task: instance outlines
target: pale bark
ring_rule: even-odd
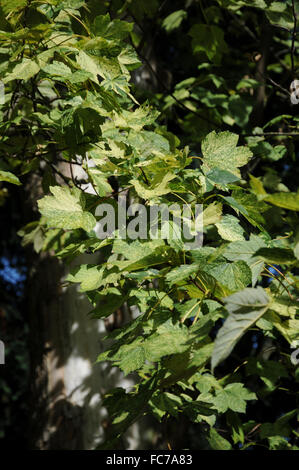
[[[102,395],[110,389],[119,386],[126,388],[132,387],[134,383],[132,379],[125,378],[119,370],[104,363],[95,364],[96,358],[104,349],[103,338],[107,333],[104,321],[92,319],[88,314],[93,308],[84,293],[80,293],[78,283],[64,288],[64,281],[68,273],[75,265],[100,262],[100,255],[82,255],[69,266],[49,254],[42,253],[32,258],[27,289],[30,335],[31,377],[29,431],[29,447],[39,449],[91,449],[104,440],[106,430],[109,426],[109,420],[106,415],[106,411],[102,406]],[[40,180],[33,178],[27,190],[30,195],[29,206],[36,207],[36,201],[41,195]],[[135,424],[126,437],[126,448],[134,449],[140,445],[140,432]],[[75,176],[83,176],[74,165],[73,172]],[[69,164],[63,170],[66,175]],[[107,328],[112,326],[106,322]]]
[[[78,292],[77,285],[66,288],[61,286],[67,270],[58,261],[47,257],[38,260],[31,281],[30,316],[32,359],[31,402],[32,415],[31,420],[31,446],[40,449],[92,449],[104,439],[104,431],[108,424],[105,410],[102,406],[102,395],[111,388],[119,386],[129,388],[133,386],[133,381],[124,377],[116,368],[111,369],[106,363],[95,364],[97,356],[104,349],[103,338],[106,334],[104,321],[92,319],[88,314],[92,307],[84,294]],[[127,447],[136,448],[139,444],[139,432],[135,425],[128,435]],[[86,255],[77,260],[76,263],[91,263],[90,256]]]

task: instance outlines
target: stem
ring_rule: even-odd
[[[277,280],[288,294],[291,300],[294,300],[292,295],[289,291],[288,289],[283,283],[279,277],[276,278]],[[266,267],[263,269],[269,273],[271,278],[273,278],[273,273],[270,272],[272,271],[269,271]]]

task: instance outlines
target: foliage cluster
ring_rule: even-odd
[[[299,197],[296,141],[299,134],[295,107],[290,106],[288,87],[296,72],[296,5],[293,1],[237,0],[159,2],[155,0],[108,1],[54,0],[2,0],[0,14],[0,70],[5,89],[5,101],[1,107],[1,129],[0,196],[3,203],[8,196],[10,184],[22,185],[34,173],[40,175],[42,196],[38,204],[41,217],[20,230],[24,244],[33,243],[36,251],[50,251],[65,263],[85,253],[102,253],[102,264],[83,264],[69,275],[69,283],[78,283],[91,302],[91,317],[105,319],[125,305],[132,314],[131,320],[107,335],[109,345],[97,361],[110,361],[112,366],[138,378],[134,390],[113,389],[103,399],[111,418],[108,438],[101,448],[117,448],[120,437],[141,415],[152,414],[160,421],[185,419],[198,425],[202,449],[298,449],[297,404],[298,369],[291,361],[292,344],[299,337],[298,298],[299,231],[298,226]],[[119,192],[129,194],[132,201],[141,201],[148,207],[153,204],[203,204],[204,246],[190,251],[170,233],[168,239],[136,240],[113,238],[99,240],[94,231],[97,207],[104,202],[115,206]],[[82,178],[74,177],[73,166],[83,168]],[[85,192],[87,183],[94,191]],[[276,402],[284,403],[276,410]]]

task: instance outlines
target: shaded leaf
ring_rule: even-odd
[[[209,436],[207,439],[210,445],[213,450],[231,450],[232,448],[231,443],[230,445],[229,441],[224,438],[213,428],[211,428]]]
[[[229,356],[229,355],[239,340],[248,329],[266,312],[269,306],[269,299],[265,292],[260,286],[256,288],[247,288],[224,299],[229,315],[224,324],[220,329],[218,333],[214,344],[214,348],[212,356],[212,369],[214,370],[217,365]]]

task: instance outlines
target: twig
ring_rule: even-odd
[[[299,136],[299,132],[263,132],[265,133],[253,134],[241,134],[245,137],[249,137],[268,136]]]
[[[62,178],[65,183],[69,186],[70,186],[68,178],[63,175],[54,165],[54,164],[50,162],[45,159],[41,158],[43,160],[47,163],[60,178]]]
[[[81,188],[77,182],[75,176],[74,178],[72,163],[70,160],[69,164],[70,168],[71,178],[74,184],[77,188],[81,190]]]
[[[256,42],[257,42],[257,38],[256,36],[245,23],[240,20],[237,15],[233,13],[228,10],[228,12],[230,15],[242,29],[243,30]]]
[[[258,74],[266,80],[267,80],[274,86],[278,88],[282,91],[289,96],[290,94],[288,90],[276,82],[270,77],[268,75],[264,75],[262,72],[258,71],[257,72]]]
[[[280,270],[272,264],[270,263],[268,263],[271,268],[273,269],[286,280],[287,283],[292,287],[293,285]]]
[[[295,300],[294,299],[291,293],[290,293],[288,288],[287,288],[279,277],[275,277],[276,280],[277,278],[277,280],[286,291],[291,300]],[[265,267],[264,266],[264,270],[269,273],[271,278],[273,278],[273,273]]]

